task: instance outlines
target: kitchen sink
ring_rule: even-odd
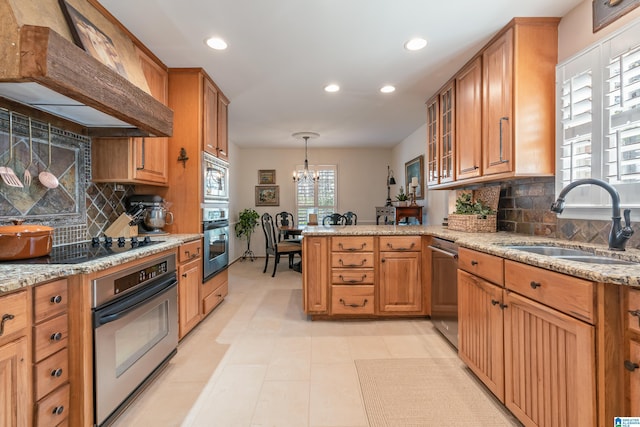
[[[636,265],[639,263],[635,262],[629,261],[603,256],[589,255],[591,256],[555,256],[555,258],[572,261],[576,261],[580,262],[598,264],[626,265]]]
[[[592,256],[594,253],[578,249],[566,248],[554,246],[546,246],[524,245],[517,245],[515,246],[506,246],[506,248],[519,250],[531,253],[557,257],[558,256]]]

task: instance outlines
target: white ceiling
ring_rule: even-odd
[[[392,147],[404,139],[426,122],[424,102],[501,28],[514,16],[563,16],[583,0],[437,0],[101,0],[102,4],[113,14],[169,67],[203,67],[231,101],[229,112],[229,139],[240,147],[298,147],[303,143],[290,135],[296,131],[319,131],[320,137],[309,144],[318,147]],[[403,48],[404,42],[415,36],[426,38],[429,43],[423,51],[409,52]],[[225,51],[213,51],[204,44],[205,39],[213,35],[223,37],[230,47]],[[322,88],[333,81],[342,87],[339,93],[325,93]],[[378,89],[385,84],[396,85],[397,91],[391,94],[381,94]]]

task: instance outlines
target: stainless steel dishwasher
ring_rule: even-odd
[[[458,345],[458,327],[457,280],[458,246],[454,242],[439,238],[433,237],[432,244],[428,247],[431,251],[431,265],[432,271],[431,276],[432,280],[431,285],[431,318],[434,325],[439,332],[457,349]]]

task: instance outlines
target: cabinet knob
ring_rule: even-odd
[[[62,414],[64,410],[64,406],[60,405],[62,406],[57,406],[53,408],[52,413],[55,415],[60,415]]]
[[[491,304],[495,306],[496,305],[500,304],[500,301],[493,299],[491,300]]]
[[[627,370],[632,372],[636,369],[640,368],[640,365],[637,363],[633,362],[629,360],[625,360],[624,362],[624,366]]]
[[[51,371],[51,376],[54,377],[59,377],[61,376],[63,372],[62,368],[59,368]]]
[[[50,340],[53,341],[60,341],[62,338],[62,333],[60,332],[56,332],[50,336]]]
[[[478,262],[474,260],[472,260],[471,263],[472,266],[474,266],[478,265]]]
[[[10,320],[14,319],[14,315],[10,314],[4,314],[0,322],[0,335],[1,337],[4,333],[5,322],[9,320]]]
[[[56,295],[52,297],[51,296],[50,302],[53,304],[60,304],[62,301],[62,296],[60,295]]]
[[[532,281],[530,283],[531,288],[534,289],[535,289],[541,286],[542,285],[538,282]]]

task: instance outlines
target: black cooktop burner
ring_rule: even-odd
[[[93,260],[129,251],[159,243],[162,241],[152,241],[148,236],[143,238],[132,237],[128,239],[123,237],[113,239],[109,237],[101,238],[94,237],[90,242],[86,242],[54,247],[48,256],[21,260],[12,261],[9,263],[18,264],[75,264]]]

